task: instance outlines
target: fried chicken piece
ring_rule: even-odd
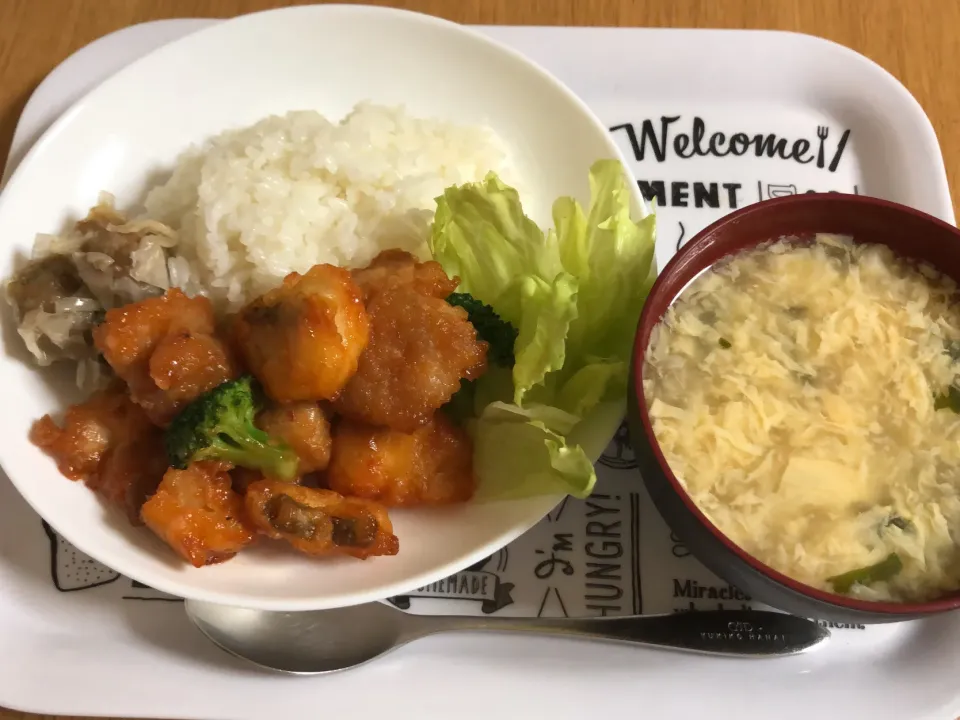
[[[267,395],[279,402],[331,399],[337,395],[356,371],[358,359],[369,341],[369,323],[359,290],[346,270],[329,265],[315,265],[306,274],[290,273],[279,286],[244,307],[232,323],[235,343],[251,371],[263,385]]]
[[[426,296],[444,299],[454,292],[459,284],[457,279],[452,279],[447,276],[438,262],[432,261],[421,263],[411,254],[402,250],[391,249],[380,252],[366,268],[352,271],[353,279],[361,290],[366,303],[376,292],[406,285]]]
[[[131,402],[122,388],[115,385],[94,394],[84,402],[70,406],[66,411],[62,428],[47,414],[33,424],[29,437],[31,442],[45,451],[56,460],[60,473],[72,480],[84,480],[97,472],[101,461],[112,443],[116,443],[117,434],[133,428],[145,420],[142,410]]]
[[[229,354],[225,344],[212,335],[182,332],[169,335],[157,345],[149,361],[149,374],[157,388],[166,392],[167,397],[182,407],[206,391],[238,375],[238,369]]]
[[[285,443],[292,448],[299,458],[298,471],[301,475],[324,470],[329,463],[331,451],[330,423],[323,411],[316,402],[304,401],[295,403],[274,406],[260,413],[256,420],[256,425],[270,436]]]
[[[400,543],[394,533],[385,507],[369,500],[345,497],[329,490],[317,489],[270,480],[264,480],[249,486],[244,501],[248,521],[268,537],[284,540],[305,554],[316,556],[347,555],[362,559],[379,555],[397,555]]]
[[[209,300],[203,297],[190,298],[177,289],[172,289],[162,296],[148,299],[108,311],[103,322],[93,330],[94,344],[117,374],[128,384],[132,399],[144,408],[151,420],[158,425],[165,426],[184,406],[204,392],[238,375],[239,369],[226,344],[216,337],[213,310]]]
[[[162,432],[151,423],[142,409],[131,401],[122,386],[116,384],[107,389],[96,393],[86,401],[69,407],[60,428],[48,414],[33,424],[29,439],[56,460],[60,473],[72,480],[82,480],[109,503],[123,510],[134,525],[140,524],[139,511],[146,498],[155,491],[167,467]]]
[[[464,430],[454,424],[442,413],[437,413],[432,420],[412,433],[406,433],[344,420],[335,427],[332,459],[326,475],[329,488],[341,494],[374,500],[388,506],[437,505],[464,502],[471,498],[476,488],[476,480],[473,470],[473,453],[472,442]]]
[[[168,467],[168,462],[161,431],[151,424],[141,436],[119,444],[108,452],[102,461],[99,472],[87,481],[87,485],[110,503],[124,510],[131,524],[137,526],[142,524],[140,512],[147,499],[155,493]]]
[[[251,485],[267,478],[262,472],[248,468],[236,467],[230,471],[234,491],[244,496]],[[325,488],[325,480],[324,473],[319,471],[304,474],[286,482],[311,488]]]
[[[257,470],[241,467],[234,467],[230,472],[232,489],[240,495],[245,495],[249,486],[266,478],[262,473]]]
[[[428,422],[436,410],[446,403],[459,388],[462,380],[478,378],[486,369],[487,344],[479,338],[465,311],[440,299],[419,294],[411,286],[402,286],[377,292],[368,305],[371,327],[370,341],[360,360],[357,372],[346,386],[341,396],[334,401],[334,408],[338,413],[355,420],[409,432]]]
[[[242,500],[232,489],[228,465],[212,461],[202,461],[190,465],[186,470],[168,469],[155,494],[146,501],[141,510],[143,522],[186,561],[197,567],[223,562],[231,558],[255,539],[255,533],[242,522],[243,513]]]

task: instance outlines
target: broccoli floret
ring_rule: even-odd
[[[203,460],[224,460],[237,466],[259,470],[270,477],[281,480],[291,480],[296,477],[299,459],[292,449],[274,440],[254,425],[254,417],[259,408],[258,389],[252,376],[246,375],[236,380],[228,381],[203,394],[188,405],[171,423],[165,434],[165,442],[170,466],[184,470],[191,462]]]
[[[479,337],[489,344],[488,359],[500,366],[509,368],[514,365],[514,345],[517,338],[518,332],[510,323],[503,320],[492,308],[466,293],[453,293],[446,300],[452,305],[461,307],[467,311],[470,321],[475,328]]]
[[[451,419],[458,423],[462,423],[474,415],[475,393],[475,381],[465,379],[461,381],[460,387],[443,407],[444,410]]]

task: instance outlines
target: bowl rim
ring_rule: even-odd
[[[926,601],[902,603],[859,599],[824,591],[794,579],[762,562],[738,546],[705,515],[679,481],[663,454],[652,428],[643,387],[643,368],[650,334],[663,316],[654,317],[652,298],[664,294],[663,287],[667,279],[685,265],[690,257],[720,230],[740,223],[754,215],[775,215],[783,206],[826,205],[852,205],[867,213],[872,209],[883,209],[918,219],[953,235],[960,241],[960,229],[936,217],[914,208],[884,199],[845,193],[810,193],[766,200],[746,206],[726,215],[698,232],[674,255],[659,274],[642,311],[635,340],[631,371],[634,397],[644,433],[660,470],[685,507],[712,536],[747,565],[764,576],[807,598],[859,612],[900,616],[912,616],[936,613],[960,608],[960,592]],[[646,345],[640,342],[645,330],[648,337]],[[668,306],[676,300],[679,293],[669,299]]]
[[[625,155],[610,136],[598,115],[564,82],[534,59],[475,28],[430,14],[411,10],[362,4],[335,3],[275,8],[244,14],[203,28],[150,51],[91,89],[66,109],[34,142],[7,179],[0,193],[0,214],[22,183],[27,170],[65,127],[115,83],[118,75],[129,75],[156,58],[196,44],[199,36],[221,35],[233,29],[280,16],[295,18],[320,16],[334,21],[346,18],[377,18],[439,29],[510,59],[513,64],[526,67],[538,80],[566,102],[595,130],[597,139],[604,144],[604,156],[619,160],[627,179],[632,199],[641,209],[648,207],[635,182]],[[554,495],[538,497],[521,521],[506,523],[495,533],[490,533],[483,543],[441,564],[432,562],[430,569],[404,572],[402,580],[388,580],[361,589],[332,592],[326,595],[270,595],[199,586],[184,574],[161,577],[113,557],[85,535],[72,530],[64,532],[56,518],[51,519],[37,493],[30,491],[27,476],[6,471],[10,483],[27,504],[57,532],[79,550],[126,576],[178,597],[277,611],[299,611],[339,607],[378,600],[410,591],[458,572],[504,547],[535,526],[562,498]],[[0,449],[0,466],[7,465],[5,452]],[[51,463],[50,473],[58,472]],[[185,564],[183,570],[195,570]]]

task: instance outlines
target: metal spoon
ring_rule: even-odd
[[[526,633],[603,640],[716,655],[747,657],[777,657],[795,654],[812,648],[829,638],[830,632],[813,621],[780,613],[761,611],[703,611],[645,616],[558,619],[467,616],[434,616],[407,614],[381,602],[329,610],[298,612],[276,612],[247,609],[187,600],[187,615],[208,638],[227,652],[266,668],[296,674],[319,674],[350,668],[364,663],[416,639],[440,632],[481,630],[508,633]]]

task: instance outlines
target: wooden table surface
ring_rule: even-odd
[[[857,50],[886,68],[912,92],[930,117],[941,144],[951,187],[960,182],[960,93],[954,80],[960,61],[960,45],[954,37],[960,22],[960,0],[716,0],[400,0],[375,3],[403,7],[475,24],[576,25],[778,29],[799,31],[825,37]],[[0,168],[4,163],[17,118],[34,88],[59,62],[94,39],[125,26],[155,19],[183,17],[224,17],[296,3],[279,0],[0,0]],[[0,720],[24,720],[32,716],[0,709]]]

